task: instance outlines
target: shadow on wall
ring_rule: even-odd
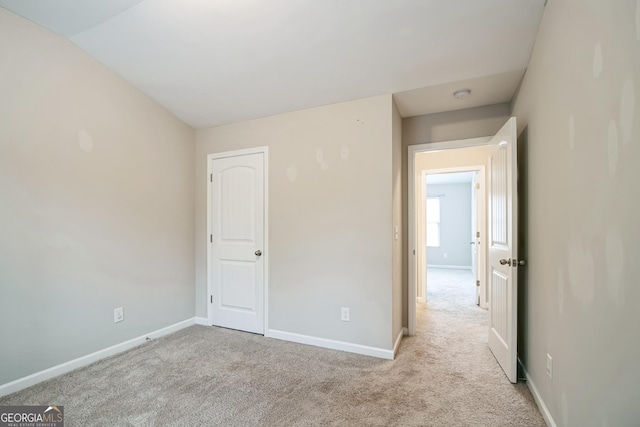
[[[517,165],[518,169],[518,235],[517,242],[518,258],[527,260],[529,263],[527,248],[528,222],[528,127],[525,127],[518,137],[517,143],[518,153]],[[528,281],[527,266],[523,268],[518,268],[518,320],[518,335],[517,350],[518,356],[527,366],[526,355],[527,320],[528,318],[527,309]],[[518,378],[524,377],[524,372],[518,371]],[[518,366],[519,371],[522,368]]]
[[[488,106],[472,108],[447,112],[407,118],[403,120],[403,144],[409,145],[469,138],[494,135],[507,120],[510,114],[509,104],[497,104]]]

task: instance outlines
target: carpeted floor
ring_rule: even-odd
[[[525,384],[510,384],[487,347],[487,312],[474,305],[473,279],[468,271],[429,271],[428,303],[419,305],[418,334],[414,337],[404,337],[395,362],[291,343],[240,332],[213,327],[195,326],[0,399],[0,405],[23,404],[50,404],[65,405],[66,426],[315,426],[324,425],[347,426],[545,426],[544,422]]]

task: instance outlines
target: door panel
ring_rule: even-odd
[[[491,203],[492,213],[491,242],[492,246],[498,245],[507,250],[507,239],[508,233],[506,217],[507,219],[507,164],[506,160],[507,152],[507,145],[497,147],[491,156],[491,192],[492,196]]]
[[[220,307],[228,309],[255,311],[255,299],[256,295],[255,286],[255,280],[256,272],[255,263],[249,262],[241,262],[222,260],[220,262],[219,295],[217,299],[220,301]]]
[[[516,123],[515,118],[511,118],[491,141],[493,147],[489,159],[489,234],[489,257],[488,268],[490,312],[489,347],[511,382],[517,382],[517,251],[515,235],[517,237],[517,169]]]
[[[493,289],[491,303],[491,325],[497,337],[503,346],[507,347],[503,337],[508,336],[507,316],[508,318],[507,307],[509,280],[504,274],[496,270],[492,270],[492,281]]]
[[[213,325],[225,327],[257,333],[264,333],[264,263],[263,257],[256,254],[264,249],[264,153],[257,153],[213,159],[210,165],[210,246],[210,319]]]
[[[255,191],[256,181],[255,170],[249,167],[239,166],[234,166],[219,173],[218,178],[220,197],[220,202],[218,206],[220,218],[218,231],[221,240],[229,243],[235,241],[255,241],[255,225],[256,221],[255,202]]]

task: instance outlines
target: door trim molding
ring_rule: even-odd
[[[407,146],[408,158],[407,178],[408,180],[408,241],[407,245],[408,263],[408,335],[413,336],[416,332],[417,274],[417,265],[415,255],[412,253],[416,246],[416,231],[415,198],[415,156],[419,153],[433,151],[437,151],[471,147],[483,145],[488,145],[492,137],[483,137],[413,145]]]
[[[207,154],[207,172],[206,176],[207,184],[207,206],[206,210],[207,220],[207,231],[205,236],[207,248],[207,293],[206,297],[207,311],[207,321],[211,326],[213,314],[209,296],[212,295],[211,270],[211,244],[208,237],[212,234],[211,213],[211,187],[212,183],[209,178],[212,172],[211,167],[212,160],[224,158],[235,157],[253,154],[263,154],[263,163],[264,207],[263,225],[264,235],[264,247],[263,251],[264,273],[264,299],[263,303],[264,318],[263,322],[264,326],[264,337],[269,336],[268,319],[269,296],[268,292],[269,272],[269,259],[270,255],[269,246],[269,179],[269,146],[262,146],[253,148],[214,153]]]

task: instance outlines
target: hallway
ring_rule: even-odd
[[[474,275],[470,270],[439,268],[429,267],[427,270],[427,280],[428,284],[427,293],[427,300],[430,308],[444,308],[443,305],[449,305],[453,310],[454,306],[464,312],[471,305],[477,307],[474,301],[475,297]],[[481,313],[487,313],[483,309]]]
[[[525,383],[511,384],[488,348],[488,312],[475,304],[475,294],[474,277],[470,271],[463,270],[428,268],[427,303],[418,303],[417,316],[417,333],[415,337],[405,337],[396,360],[401,363],[405,359],[416,358],[423,360],[418,373],[425,381],[423,396],[425,405],[431,408],[428,412],[438,419],[440,425],[453,426],[462,425],[485,426],[546,426]]]

